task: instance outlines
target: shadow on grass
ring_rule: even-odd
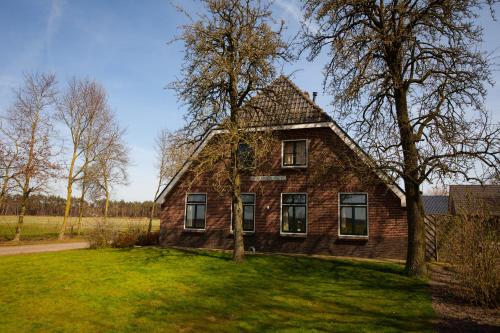
[[[124,260],[168,267],[177,267],[184,275],[176,281],[163,281],[167,285],[173,282],[188,285],[187,292],[180,296],[174,291],[160,288],[151,299],[143,299],[134,314],[135,320],[146,320],[156,322],[160,326],[166,322],[176,323],[175,329],[202,330],[208,332],[285,330],[290,329],[329,331],[430,331],[433,314],[426,285],[423,281],[405,277],[401,265],[347,260],[263,255],[249,255],[244,264],[233,264],[231,254],[211,251],[150,248],[139,256],[128,256]]]

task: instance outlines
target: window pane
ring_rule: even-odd
[[[306,141],[297,141],[296,143],[295,141],[296,149],[296,157],[295,164],[298,165],[305,165],[306,163]]]
[[[186,212],[186,227],[188,228],[192,228],[195,215],[195,206],[193,205],[187,205]]]
[[[283,194],[282,199],[283,197],[283,203],[288,204],[294,203],[293,202],[293,198],[294,196],[290,194]]]
[[[192,203],[205,203],[206,201],[206,195],[204,194],[189,194],[187,198],[187,202]]]
[[[364,194],[341,194],[340,198],[341,204],[366,204],[366,195]]]
[[[354,219],[355,221],[353,229],[353,234],[356,235],[367,235],[367,225],[366,212],[366,208],[364,207],[354,207]]]
[[[255,196],[252,194],[243,194],[241,195],[242,199],[242,202],[245,204],[254,204],[254,202]]]
[[[295,209],[295,228],[294,232],[306,232],[306,210],[304,206],[296,206]]]
[[[289,230],[289,220],[291,213],[293,216],[293,207],[292,207],[287,206],[282,208],[282,229],[284,232],[288,232]]]
[[[196,205],[196,219],[199,220],[204,220],[205,218],[205,205]]]
[[[283,153],[283,164],[286,165],[293,165],[294,163],[293,154],[294,156],[293,142],[284,142]]]
[[[254,206],[244,206],[243,213],[243,230],[246,231],[253,231],[254,227]]]
[[[352,222],[353,218],[352,213],[352,208],[350,207],[343,207],[341,208],[340,227],[340,233],[346,235],[347,235],[351,234],[352,226]]]
[[[294,195],[294,203],[303,204],[307,203],[306,202],[306,195],[302,195],[298,194],[300,195]]]

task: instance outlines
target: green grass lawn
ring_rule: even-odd
[[[81,250],[64,252],[0,257],[0,332],[262,332],[266,331],[293,332],[325,331],[348,332],[415,332],[432,331],[433,310],[426,282],[403,276],[403,267],[398,264],[343,260],[327,260],[299,257],[253,255],[247,257],[247,262],[239,265],[232,262],[230,254],[204,251],[187,251],[151,248],[125,250],[112,249],[100,250]]]
[[[21,235],[21,239],[26,241],[41,240],[47,240],[56,239],[63,221],[63,216],[25,216],[24,222]],[[17,216],[0,216],[0,242],[8,241],[14,238],[17,222]],[[109,223],[113,223],[120,227],[126,228],[130,224],[142,224],[146,227],[149,220],[148,218],[109,218]],[[84,232],[93,226],[101,218],[93,217],[84,217],[82,220],[82,228]],[[76,234],[76,225],[78,220],[75,216],[69,219],[68,228],[68,233],[71,233],[71,226]],[[155,230],[159,230],[159,220],[157,219],[152,222]]]

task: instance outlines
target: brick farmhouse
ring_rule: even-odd
[[[253,97],[259,106],[274,115],[258,125],[272,129],[276,144],[272,153],[272,167],[263,175],[246,174],[242,177],[244,236],[246,250],[253,247],[255,251],[337,255],[346,256],[396,258],[402,259],[406,256],[407,236],[406,201],[403,191],[384,174],[370,166],[374,163],[353,140],[323,111],[309,97],[287,78],[281,77],[270,86],[287,102],[278,104],[264,95]],[[161,205],[160,245],[165,246],[230,249],[233,245],[231,198],[229,194],[224,196],[215,191],[210,184],[210,174],[192,181],[188,161],[155,200]],[[210,133],[196,149],[194,154],[203,149],[214,134]],[[353,161],[358,161],[362,168],[349,168]]]

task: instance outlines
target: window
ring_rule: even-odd
[[[241,195],[243,204],[243,232],[255,232],[255,193],[245,193]],[[234,230],[234,220],[232,215],[231,230]]]
[[[255,161],[253,148],[248,144],[246,143],[240,143],[238,146],[238,160],[240,165],[243,169],[247,169],[254,168],[255,166]]]
[[[287,193],[289,194],[282,193],[281,222],[281,233],[301,234],[305,234],[307,230],[307,216],[306,212],[307,208],[307,198],[306,194],[299,194]]]
[[[205,229],[206,211],[207,198],[206,194],[188,194],[186,200],[185,223],[185,229]]]
[[[302,167],[307,166],[307,149],[306,140],[296,140],[294,141],[283,141],[282,152],[283,152],[282,161],[282,166],[287,167],[295,167],[300,166]]]
[[[340,231],[339,229],[340,236],[359,236],[363,237],[368,236],[367,200],[367,194],[347,194],[340,194]]]

